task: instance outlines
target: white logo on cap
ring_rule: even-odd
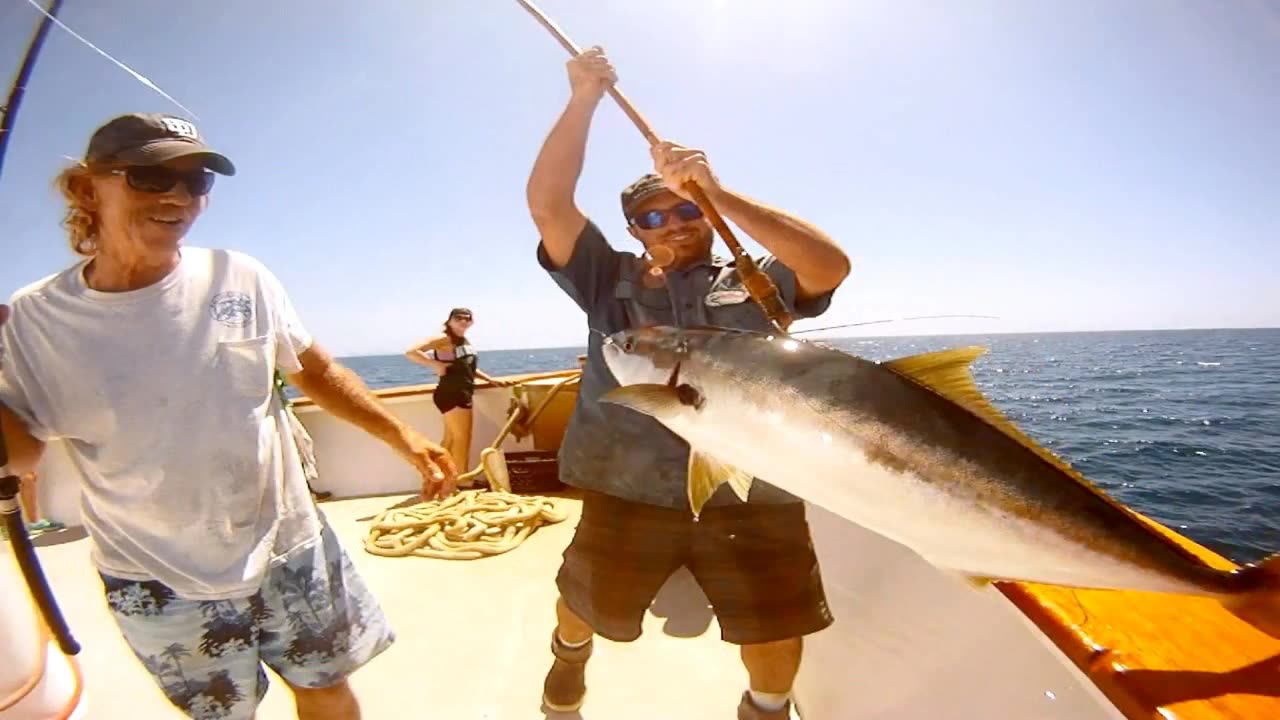
[[[174,118],[164,118],[160,121],[168,131],[176,135],[189,138],[194,140],[198,139],[198,134],[194,125],[188,122]]]

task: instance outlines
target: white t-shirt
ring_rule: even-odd
[[[82,487],[81,516],[94,545],[92,557],[100,572],[123,579],[158,579],[189,600],[245,597],[257,591],[271,562],[319,538],[320,520],[309,493],[283,406],[273,387],[274,367],[288,374],[301,370],[299,355],[312,344],[279,281],[261,263],[239,252],[185,247],[176,270],[152,286],[131,292],[105,293],[87,288],[82,275],[87,261],[22,289],[13,297],[11,318],[0,333],[0,401],[25,420],[36,438],[65,440]]]

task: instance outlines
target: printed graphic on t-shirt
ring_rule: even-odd
[[[253,302],[247,293],[233,291],[218,293],[210,303],[210,308],[213,318],[223,325],[233,328],[242,328],[248,325],[252,319],[253,311]]]

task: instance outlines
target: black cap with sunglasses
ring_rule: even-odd
[[[96,130],[89,143],[84,160],[89,165],[115,164],[119,165],[152,166],[182,157],[201,155],[207,168],[222,175],[231,176],[236,172],[232,161],[206,146],[192,122],[174,116],[156,113],[135,113],[116,117]]]
[[[204,143],[194,125],[188,121],[174,116],[156,113],[136,113],[116,117],[98,129],[91,138],[84,159],[86,166],[119,165],[125,166],[110,172],[124,174],[130,186],[138,191],[159,193],[171,191],[179,182],[184,182],[192,196],[206,195],[212,187],[215,177],[210,171],[229,176],[235,175],[235,167],[227,157],[216,152]],[[167,161],[199,155],[204,167],[193,171],[179,171],[163,165]]]

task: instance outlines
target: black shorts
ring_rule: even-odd
[[[472,409],[472,393],[461,390],[445,389],[443,391],[437,387],[432,396],[433,401],[438,410],[443,414],[457,408]]]
[[[804,636],[824,629],[833,623],[823,588],[818,561],[812,545],[803,504],[771,505],[734,505],[706,508],[698,522],[686,511],[630,502],[585,490],[581,519],[557,577],[557,586],[568,607],[604,638],[625,643],[640,637],[643,616],[670,575],[682,566],[687,566],[714,608],[724,641],[741,645],[763,643]]]

